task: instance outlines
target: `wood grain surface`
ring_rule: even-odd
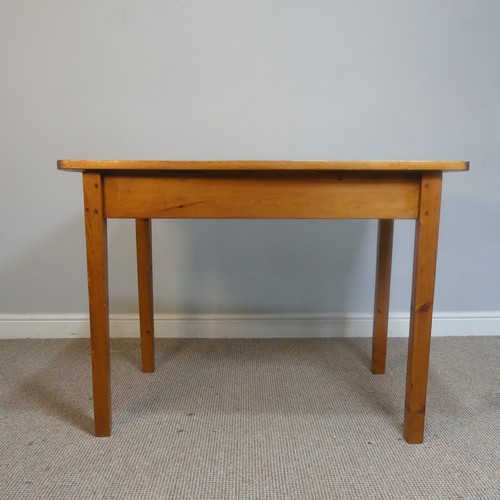
[[[58,168],[64,170],[84,171],[89,170],[105,170],[128,171],[133,170],[144,171],[179,170],[183,171],[196,170],[212,171],[217,170],[231,171],[260,170],[270,171],[275,170],[317,171],[328,170],[379,171],[396,171],[401,170],[406,171],[410,170],[417,171],[440,170],[468,170],[469,166],[468,162],[460,161],[406,161],[402,160],[392,161],[303,161],[299,160],[289,161],[249,160],[221,160],[201,161],[179,160],[162,161],[156,160],[80,160],[62,159],[57,162]]]
[[[414,219],[417,215],[419,192],[419,174],[386,174],[345,173],[338,175],[333,172],[310,172],[291,175],[287,173],[259,174],[253,173],[199,174],[157,175],[145,176],[105,175],[105,216],[112,218],[243,218],[269,219],[292,218],[300,219],[315,218],[397,218]]]

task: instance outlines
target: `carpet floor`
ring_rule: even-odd
[[[373,376],[369,369],[371,344],[369,339],[157,339],[156,344],[156,371],[152,374],[141,374],[138,341],[120,338],[112,341],[113,434],[108,438],[94,438],[88,340],[0,340],[0,499],[67,499],[302,499],[500,499],[500,337],[450,337],[433,339],[427,407],[426,439],[423,445],[407,445],[402,436],[407,339],[389,339],[387,375]]]

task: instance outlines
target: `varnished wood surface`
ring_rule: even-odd
[[[413,444],[423,443],[424,437],[424,428],[431,334],[434,294],[441,200],[442,180],[442,172],[433,172],[422,175],[421,197],[419,215],[416,224],[414,262],[412,292],[410,315],[410,333],[409,337],[405,405],[404,430],[404,436],[407,442]]]
[[[58,168],[62,170],[85,171],[89,170],[118,171],[130,170],[147,171],[178,170],[182,171],[199,170],[209,171],[213,170],[236,171],[258,170],[266,171],[283,170],[306,171],[328,170],[379,171],[424,171],[435,170],[448,171],[468,170],[470,163],[462,161],[328,161],[272,161],[250,160],[220,160],[204,161],[176,160],[167,161],[149,160],[80,160],[62,159],[57,162]]]
[[[392,257],[394,220],[379,220],[376,277],[373,336],[372,341],[372,358],[371,369],[374,374],[385,374],[387,343],[389,311],[390,288]]]
[[[111,432],[111,402],[110,369],[109,320],[107,245],[107,236],[106,221],[104,217],[103,186],[101,175],[97,173],[84,173],[83,180],[87,257],[87,265],[89,300],[92,370],[94,411],[96,436],[109,436]]]
[[[240,218],[245,219],[318,218],[393,218],[414,219],[417,215],[419,191],[419,176],[415,174],[381,173],[375,174],[348,172],[341,175],[323,172],[257,174],[244,172],[237,174],[192,174],[134,176],[120,175],[105,175],[105,215],[111,218]]]
[[[152,253],[151,219],[136,219],[136,237],[137,259],[138,291],[142,363],[142,371],[146,373],[150,373],[154,371],[155,367],[154,350],[154,321],[153,288]]]

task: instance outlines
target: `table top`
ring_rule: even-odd
[[[62,159],[57,162],[58,169],[70,171],[202,171],[373,171],[463,171],[469,169],[469,162],[465,161],[406,161],[402,160],[394,161],[330,161],[326,160],[314,161],[295,160],[291,161],[261,160],[170,160],[166,161],[152,160],[88,160]]]

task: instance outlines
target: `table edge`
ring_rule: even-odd
[[[469,161],[449,161],[437,160],[433,161],[395,160],[374,160],[366,161],[356,160],[350,161],[344,160],[233,160],[99,160],[61,159],[57,161],[57,168],[61,170],[82,172],[87,171],[214,171],[335,171],[340,170],[349,171],[469,171]]]

